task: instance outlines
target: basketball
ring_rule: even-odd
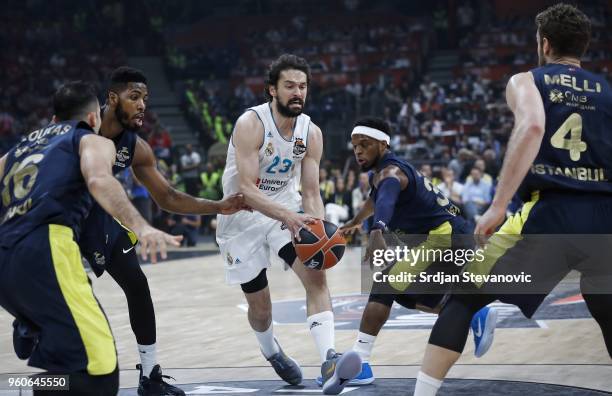
[[[336,265],[340,260],[344,253],[346,245],[346,241],[338,229],[336,225],[327,221],[318,219],[313,223],[309,225],[310,231],[304,228],[301,229],[299,234],[301,239],[300,241],[295,240],[295,248],[298,256],[304,265],[311,269],[322,270],[328,269]]]

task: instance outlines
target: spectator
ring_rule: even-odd
[[[461,205],[462,201],[463,184],[455,180],[455,175],[453,170],[448,168],[442,168],[442,182],[437,186],[440,191],[447,197],[456,204]]]
[[[199,215],[172,215],[167,218],[167,224],[170,234],[175,235],[182,235],[183,239],[181,242],[181,246],[194,247],[197,243],[198,231],[201,224],[201,219]]]
[[[321,196],[324,202],[328,201],[330,197],[334,191],[334,185],[332,181],[328,177],[327,169],[323,168],[320,168],[319,173],[319,180],[320,190]]]
[[[491,184],[487,183],[482,180],[482,173],[480,169],[474,166],[470,172],[471,180],[465,184],[462,193],[462,198],[465,216],[470,223],[474,224],[480,216],[486,209],[491,201]]]
[[[185,146],[185,153],[181,157],[182,179],[184,180],[186,192],[193,196],[197,196],[199,192],[199,179],[198,181],[199,174],[198,170],[201,160],[200,155],[192,149],[194,148],[190,143]]]
[[[486,165],[484,160],[480,158],[474,162],[473,168],[474,167],[478,168],[481,172],[482,176],[481,179],[485,182],[492,185],[493,183],[493,179],[491,175],[487,173],[486,172]],[[471,176],[466,179],[466,181],[471,180]]]
[[[131,190],[132,203],[137,209],[145,220],[151,224],[152,218],[152,204],[150,196],[148,190],[140,183],[136,177],[135,178],[132,173],[132,183],[133,182]],[[132,172],[130,169],[130,174]]]
[[[148,141],[155,154],[157,158],[165,161],[167,165],[172,165],[172,160],[171,151],[172,143],[170,135],[167,130],[162,127],[160,123],[158,123],[153,127],[153,131],[149,137]]]
[[[204,171],[200,175],[200,180],[202,184],[202,190],[200,193],[200,197],[211,200],[219,200],[222,194],[220,185],[222,173],[222,169],[215,169],[214,165],[209,161],[205,166]]]
[[[352,192],[346,190],[344,179],[337,177],[335,185],[335,191],[325,203],[325,215],[327,220],[337,225],[341,225],[345,221],[352,217]]]

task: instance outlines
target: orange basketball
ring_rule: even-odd
[[[317,220],[309,225],[310,231],[302,228],[299,233],[301,240],[299,241],[295,240],[294,242],[297,255],[304,265],[312,269],[323,270],[328,269],[336,265],[343,255],[346,247],[346,241],[338,229],[338,227],[332,223],[322,220]]]

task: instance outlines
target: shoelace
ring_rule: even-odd
[[[163,375],[162,373],[161,378],[164,379],[162,378],[171,379],[174,381],[175,381],[177,380],[173,377],[168,375]]]

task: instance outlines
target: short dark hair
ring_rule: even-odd
[[[125,89],[129,83],[140,83],[147,84],[147,79],[143,72],[137,69],[127,66],[122,66],[115,69],[111,74],[109,79],[110,81],[109,88],[114,91],[121,91]]]
[[[303,58],[290,54],[284,54],[270,64],[265,85],[265,94],[269,101],[272,101],[272,96],[269,91],[269,86],[276,86],[281,72],[283,71],[292,69],[299,70],[305,73],[307,77],[307,84],[309,84],[311,79],[311,71],[307,61]]]
[[[374,117],[362,117],[355,122],[353,127],[360,126],[364,126],[372,128],[377,129],[389,135],[390,133],[390,127],[388,123],[384,120],[380,118]]]
[[[71,81],[60,86],[55,93],[53,97],[53,101],[54,113],[58,121],[72,120],[81,118],[88,112],[93,110],[92,106],[98,103],[97,93],[95,87],[90,83],[82,81]]]
[[[559,3],[548,8],[536,15],[535,22],[539,32],[540,39],[547,38],[556,56],[571,56],[581,58],[588,47],[591,35],[591,23],[588,17],[581,11],[573,5],[563,3]]]

